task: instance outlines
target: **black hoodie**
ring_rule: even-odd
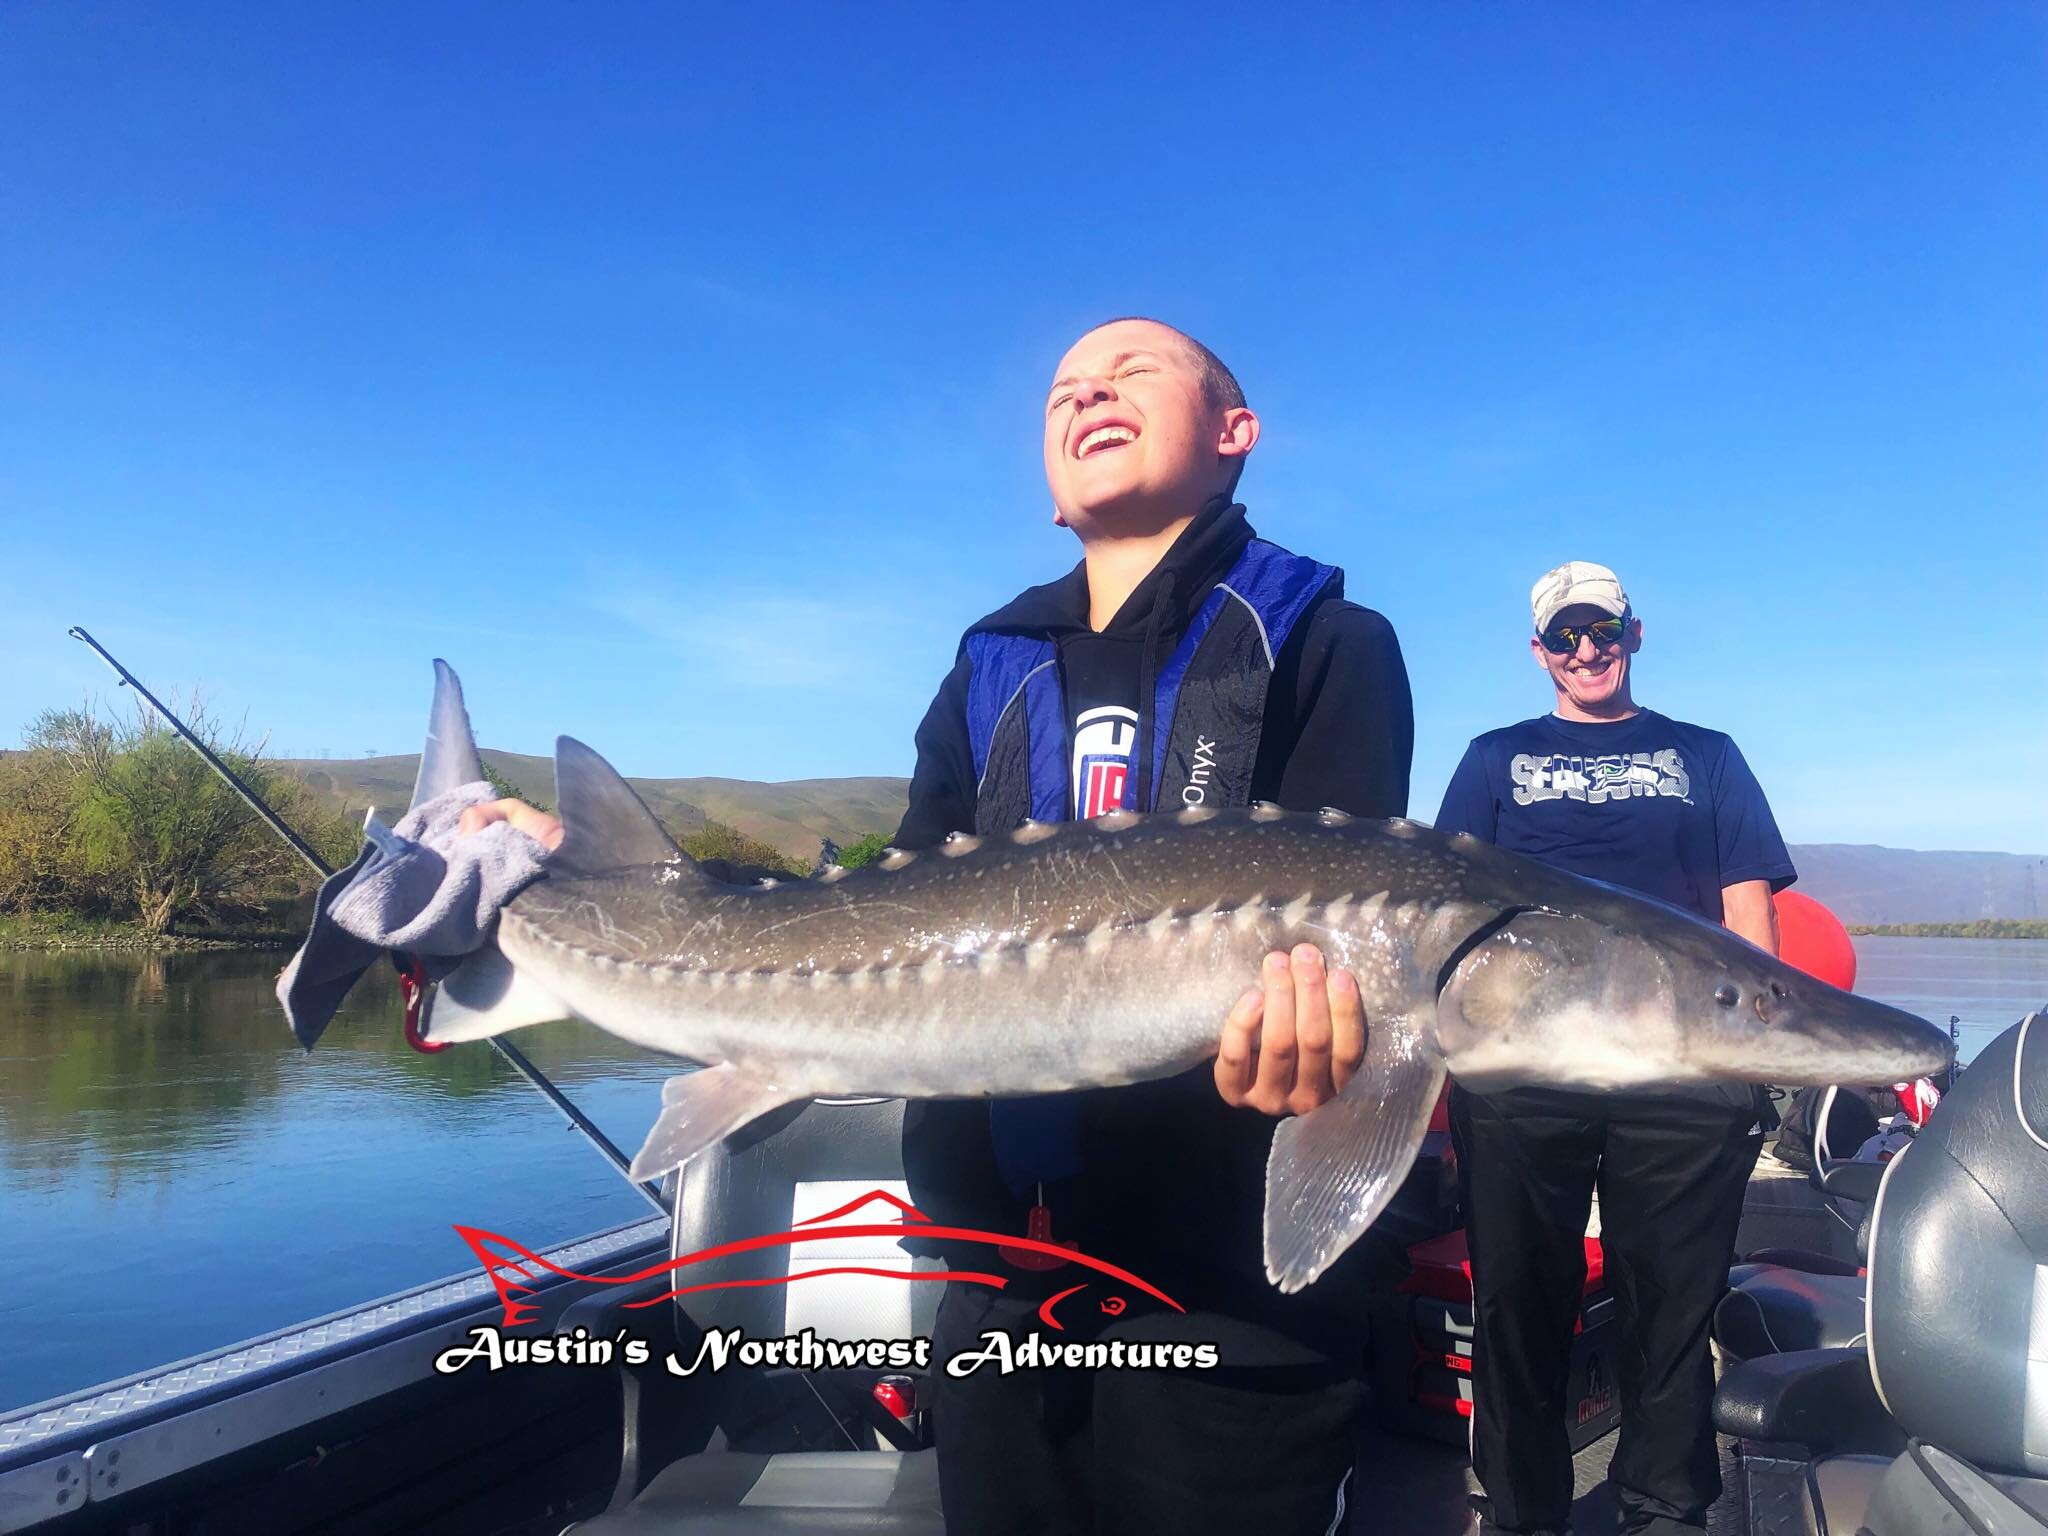
[[[1263,1277],[1261,1249],[1264,1167],[1274,1120],[1222,1102],[1207,1063],[1174,1079],[1080,1094],[1085,1173],[1045,1186],[1056,1238],[1076,1238],[1085,1251],[1133,1270],[1195,1310],[1259,1326],[1234,1333],[1226,1361],[1349,1354],[1362,1323],[1355,1290],[1363,1264],[1348,1259],[1298,1297],[1282,1298]],[[1294,626],[1273,665],[1251,795],[1303,812],[1328,805],[1373,818],[1406,814],[1413,728],[1407,676],[1393,631],[1382,615],[1344,600],[1335,581]],[[1089,629],[1085,563],[1051,583],[1029,589],[967,632],[1010,631],[1051,638],[1057,648],[1069,718],[1093,704],[1150,700],[1157,671],[1253,535],[1243,508],[1219,498],[1193,521],[1099,635]],[[1028,1203],[1013,1196],[996,1169],[985,1102],[937,1101],[912,1105],[905,1121],[905,1161],[914,1203],[939,1222],[1021,1234]],[[969,664],[963,648],[917,732],[917,762],[897,846],[924,849],[976,824],[977,783],[966,723]],[[1141,706],[1134,768],[1141,786],[1151,783],[1151,710]],[[1071,1286],[1071,1271],[1013,1275],[1010,1292]],[[1274,1328],[1311,1351],[1303,1356],[1262,1333]],[[984,1268],[990,1256],[977,1248],[971,1263]]]
[[[1333,595],[1318,601],[1296,626],[1274,664],[1253,795],[1301,811],[1333,806],[1370,817],[1406,815],[1413,740],[1412,708],[1403,661],[1392,628],[1380,614]],[[1098,636],[1091,631],[1085,562],[1053,582],[1027,589],[1010,603],[971,626],[968,632],[1007,631],[1048,636],[1058,645],[1070,702],[1077,709],[1090,690],[1072,674],[1138,665],[1138,698],[1149,698],[1156,668],[1178,643],[1190,621],[1254,535],[1243,507],[1218,499],[1193,521]],[[962,649],[916,733],[917,759],[897,846],[922,850],[975,825],[976,777],[966,724],[969,665]],[[1150,783],[1149,710],[1140,710],[1139,783]]]

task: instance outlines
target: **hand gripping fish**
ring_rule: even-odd
[[[493,945],[472,955],[443,982],[428,1008],[428,1039],[463,1042],[566,1016],[581,1018],[631,1042],[704,1065],[666,1083],[663,1109],[631,1171],[658,1177],[776,1106],[824,1095],[944,1098],[1042,1094],[1175,1075],[1214,1055],[1225,1015],[1269,951],[1309,941],[1358,978],[1367,1019],[1366,1058],[1335,1100],[1276,1127],[1267,1171],[1263,1245],[1268,1279],[1288,1293],[1315,1280],[1377,1217],[1410,1168],[1446,1074],[1482,1091],[1535,1082],[1604,1090],[1711,1080],[1882,1083],[1939,1072],[1952,1058],[1948,1035],[1916,1017],[1815,981],[1723,929],[1673,907],[1405,820],[1204,808],[1151,816],[1121,811],[1081,824],[1028,823],[1005,837],[958,836],[927,852],[891,851],[869,868],[759,887],[715,881],[680,850],[622,778],[588,746],[559,739],[556,795],[566,834],[544,877],[504,906]],[[483,777],[454,673],[440,665],[434,720],[414,802]]]

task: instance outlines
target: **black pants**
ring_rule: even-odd
[[[1491,1526],[1502,1531],[1565,1530],[1572,1500],[1573,1470],[1564,1416],[1571,1343],[1584,1280],[1583,1238],[1592,1190],[1599,1190],[1606,1283],[1618,1308],[1621,1429],[1611,1468],[1625,1533],[1699,1525],[1721,1486],[1710,1413],[1713,1384],[1708,1338],[1712,1312],[1724,1291],[1746,1184],[1760,1147],[1755,1108],[1522,1088],[1488,1097],[1456,1090],[1451,1108],[1475,1288],[1473,1467],[1488,1497]]]
[[[988,1364],[959,1381],[946,1375],[943,1363],[957,1353],[982,1349],[982,1331],[997,1328],[1020,1340],[1034,1330],[1049,1340],[1080,1336],[1048,1333],[1036,1320],[1037,1301],[1005,1297],[980,1286],[947,1286],[933,1335],[933,1412],[942,1500],[949,1536],[1141,1536],[1155,1532],[1191,1536],[1325,1536],[1339,1530],[1345,1483],[1356,1453],[1363,1393],[1354,1373],[1295,1368],[1231,1369],[1189,1372],[1036,1368],[1001,1376]],[[1093,1337],[1208,1339],[1201,1313],[1108,1325]]]

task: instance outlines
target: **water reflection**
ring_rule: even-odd
[[[365,978],[313,1054],[293,1042],[272,991],[283,953],[160,953],[0,953],[0,1233],[23,1262],[0,1291],[0,1409],[159,1364],[468,1267],[471,1257],[449,1229],[458,1221],[504,1231],[534,1245],[556,1242],[646,1213],[615,1173],[485,1044],[424,1056],[403,1045],[395,976],[381,967]],[[659,1109],[659,1084],[676,1066],[581,1025],[561,1024],[521,1032],[520,1044],[619,1144],[635,1148]]]
[[[383,966],[367,974],[313,1055],[299,1052],[285,1027],[272,990],[283,955],[240,952],[146,953],[82,952],[22,953],[0,957],[0,1166],[16,1186],[44,1184],[74,1172],[86,1159],[103,1158],[114,1176],[142,1182],[175,1176],[191,1148],[220,1144],[224,1130],[277,1112],[296,1097],[322,1101],[361,1095],[431,1114],[431,1106],[531,1091],[486,1047],[422,1056],[402,1043],[396,978]],[[658,1060],[598,1031],[562,1024],[524,1032],[520,1039],[527,1052],[569,1081],[662,1071]]]

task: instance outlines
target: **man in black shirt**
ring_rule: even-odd
[[[1316,1536],[1335,1527],[1353,1451],[1368,1240],[1303,1294],[1282,1297],[1262,1275],[1261,1195],[1275,1115],[1303,1112],[1332,1097],[1361,1058],[1364,1025],[1355,982],[1307,945],[1269,958],[1220,1028],[1216,1063],[1166,1081],[1025,1100],[920,1102],[907,1110],[904,1155],[914,1203],[937,1222],[1010,1233],[1045,1232],[1145,1276],[1189,1311],[1063,1321],[1067,1337],[1206,1340],[1219,1345],[1222,1369],[1187,1373],[1035,1371],[934,1378],[940,1473],[949,1529],[975,1536],[1153,1530]],[[952,832],[1005,833],[1024,821],[1271,800],[1296,811],[1331,806],[1375,818],[1405,813],[1413,722],[1400,650],[1385,619],[1342,598],[1342,573],[1256,539],[1232,493],[1260,426],[1232,375],[1206,348],[1167,325],[1132,318],[1093,329],[1063,359],[1046,401],[1043,451],[1057,520],[1081,539],[1082,563],[972,626],[923,723],[900,847],[930,847]],[[977,1346],[983,1331],[1034,1332],[1039,1305],[1080,1276],[1011,1264],[1005,1290],[948,1285],[934,1339],[935,1360]],[[986,1249],[961,1261],[988,1268]]]

